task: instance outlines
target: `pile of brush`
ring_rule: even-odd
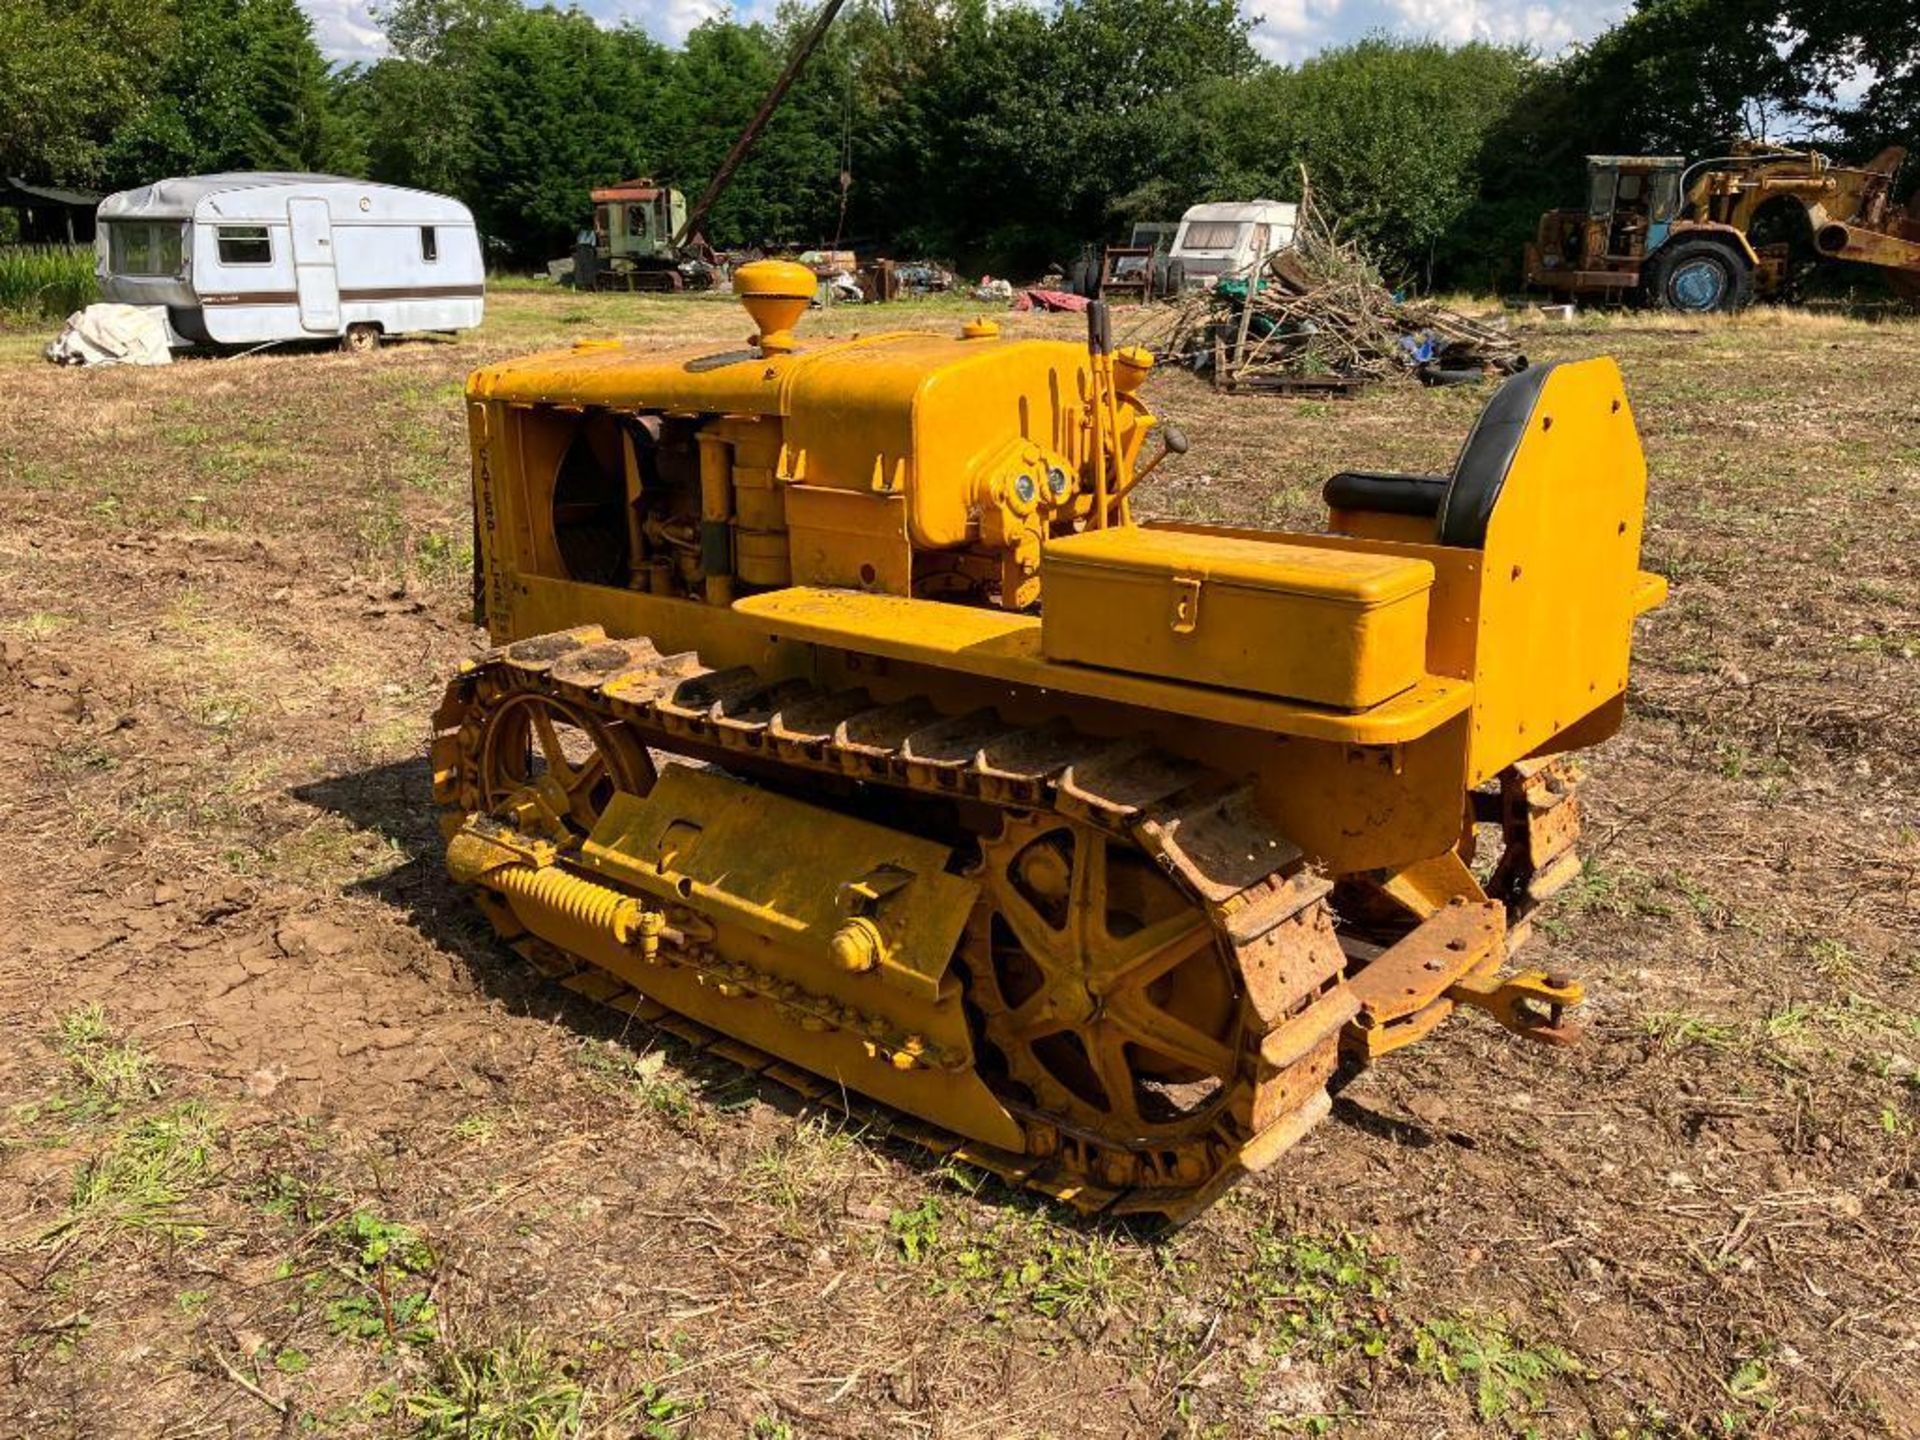
[[[1398,376],[1412,376],[1430,384],[1458,383],[1514,373],[1527,363],[1502,323],[1471,319],[1431,300],[1401,300],[1392,293],[1358,247],[1342,240],[1313,204],[1309,188],[1300,204],[1294,242],[1256,265],[1251,276],[1222,279],[1214,288],[1154,309],[1130,339],[1153,350],[1162,362],[1183,365],[1211,378],[1217,389],[1288,394],[1347,394],[1362,385]]]

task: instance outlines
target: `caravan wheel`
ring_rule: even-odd
[[[381,338],[380,326],[370,322],[359,322],[349,326],[342,337],[341,349],[349,353],[370,353],[378,348]]]

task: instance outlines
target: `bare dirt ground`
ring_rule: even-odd
[[[468,508],[459,384],[481,360],[605,332],[659,344],[744,333],[728,304],[499,292],[486,329],[463,340],[79,374],[39,364],[36,336],[0,333],[0,904],[8,941],[0,974],[0,1434],[26,1436],[649,1436],[1856,1435],[1920,1434],[1920,810],[1920,328],[1772,315],[1686,326],[1633,317],[1528,335],[1534,354],[1619,356],[1654,469],[1647,562],[1673,581],[1672,603],[1643,622],[1628,729],[1589,763],[1589,867],[1540,934],[1538,956],[1588,978],[1592,1035],[1576,1052],[1534,1051],[1468,1016],[1362,1079],[1283,1165],[1173,1236],[1084,1223],[874,1136],[525,975],[442,877],[422,747],[443,677],[481,642],[467,620]],[[1149,392],[1196,444],[1155,482],[1148,509],[1225,519],[1318,524],[1317,484],[1337,467],[1444,467],[1481,397],[1385,387],[1349,404],[1222,398],[1176,374]],[[824,328],[954,323],[938,308],[833,316]]]

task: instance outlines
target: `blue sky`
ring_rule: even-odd
[[[1372,31],[1458,43],[1474,39],[1529,43],[1550,54],[1593,36],[1627,12],[1627,0],[1402,0],[1241,0],[1243,10],[1254,20],[1253,42],[1270,59],[1295,62],[1325,47],[1350,41]],[[732,9],[746,19],[772,14],[774,0],[752,0],[730,7],[715,0],[581,0],[581,7],[608,24],[634,20],[663,41],[676,42],[701,21]],[[314,21],[317,40],[330,59],[363,60],[376,57],[384,48],[379,29],[367,12],[379,0],[301,0]]]

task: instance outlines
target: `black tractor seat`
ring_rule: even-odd
[[[1437,544],[1462,548],[1483,548],[1487,528],[1513,460],[1530,425],[1546,379],[1561,361],[1535,365],[1506,381],[1488,401],[1460,453],[1451,476],[1345,471],[1332,476],[1323,487],[1323,497],[1331,509],[1434,518]]]

